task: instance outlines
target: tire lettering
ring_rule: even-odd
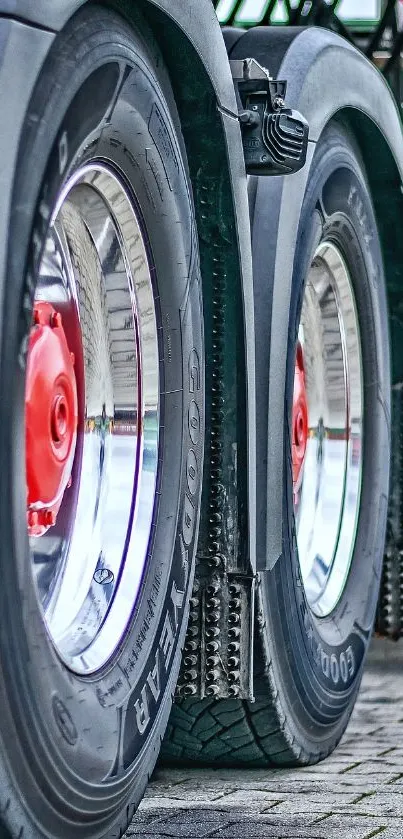
[[[179,609],[182,609],[184,598],[184,591],[179,591],[176,587],[175,581],[173,581],[171,591],[171,598],[174,608],[174,616],[175,630],[176,632],[179,623],[178,618],[178,613]]]
[[[348,672],[351,679],[354,676],[355,672],[355,659],[353,650],[351,646],[349,646],[346,651],[348,670]]]
[[[196,492],[198,483],[198,470],[196,456],[194,451],[191,448],[188,453],[187,462],[187,482],[189,491],[192,496],[194,496]]]
[[[188,429],[190,438],[193,445],[195,446],[198,444],[200,437],[200,415],[198,406],[196,402],[192,400],[189,407],[188,414]]]
[[[373,238],[373,236],[370,231],[369,221],[365,211],[363,202],[355,186],[350,186],[348,198],[348,205],[352,208],[356,215],[361,228],[362,228],[362,233],[366,244],[369,244]]]
[[[58,696],[54,695],[52,699],[52,707],[54,718],[60,733],[64,739],[69,745],[73,746],[76,744],[78,737],[78,733],[70,713],[66,706]]]
[[[201,384],[200,361],[196,350],[194,349],[190,352],[189,363],[189,379],[190,385],[189,389],[190,393],[193,393],[200,390]]]
[[[182,566],[184,574],[184,587],[186,587],[189,573],[189,554],[188,550],[185,546],[182,535],[181,533],[180,538],[180,545],[182,557]]]
[[[182,535],[185,546],[189,547],[192,541],[194,533],[194,529],[196,514],[196,512],[191,500],[187,494],[185,494],[183,517],[182,531]]]
[[[157,648],[156,656],[156,660],[154,668],[150,671],[147,677],[147,682],[149,686],[150,690],[155,701],[157,701],[159,697],[160,693],[160,686],[159,655],[159,651]]]
[[[356,665],[354,652],[352,646],[350,645],[339,653],[327,653],[316,639],[312,624],[310,620],[308,611],[302,605],[304,628],[314,663],[321,671],[324,677],[330,681],[336,686],[341,681],[345,685],[354,678],[356,671]]]
[[[148,128],[151,136],[159,153],[165,172],[169,188],[173,190],[175,182],[179,175],[179,165],[172,140],[163,117],[156,104],[154,104],[150,116]]]
[[[329,679],[330,665],[330,660],[328,654],[326,654],[321,648],[321,663],[322,671],[325,677]]]
[[[339,668],[339,664],[335,654],[332,654],[330,659],[330,663],[331,677],[335,685],[339,682],[339,675],[340,673]]]
[[[160,646],[164,655],[165,667],[166,671],[168,669],[174,646],[174,633],[170,617],[169,612],[167,612],[164,623],[161,636],[160,642]]]
[[[150,718],[148,702],[146,685],[144,685],[141,691],[141,700],[136,700],[134,704],[136,715],[136,721],[139,733],[142,734],[144,733],[150,721]]]
[[[59,173],[62,175],[67,164],[68,156],[68,142],[67,133],[68,132],[64,131],[60,138],[59,145]]]
[[[197,497],[200,479],[196,453],[193,449],[189,447],[186,463],[187,490],[184,495],[184,503],[179,542],[182,559],[182,571],[181,588],[173,579],[170,594],[170,605],[166,612],[160,636],[156,648],[154,663],[148,666],[148,674],[136,699],[130,698],[129,705],[134,708],[137,728],[140,735],[144,735],[150,723],[150,700],[157,704],[161,696],[165,682],[161,677],[161,666],[168,673],[175,646],[177,631],[180,625],[181,616],[185,603],[185,597],[189,576],[189,548],[195,536],[196,512],[192,499]],[[200,440],[201,426],[200,412],[196,401],[191,400],[188,411],[188,431],[191,442],[195,447]],[[193,393],[201,388],[201,376],[199,358],[196,350],[192,349],[188,360],[189,380],[189,393]]]
[[[342,680],[345,684],[347,683],[348,679],[348,669],[346,655],[343,651],[340,655],[340,672]]]

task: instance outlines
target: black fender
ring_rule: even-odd
[[[245,33],[230,50],[230,59],[253,57],[278,77],[287,80],[286,104],[304,114],[310,126],[307,163],[299,173],[283,178],[249,178],[251,212],[254,283],[257,404],[257,513],[259,525],[257,532],[257,570],[271,569],[282,554],[282,499],[283,487],[282,460],[284,425],[283,420],[285,371],[289,305],[295,247],[300,213],[315,146],[326,124],[338,113],[348,120],[362,151],[380,231],[387,277],[394,285],[388,289],[389,296],[403,280],[402,247],[399,240],[403,207],[401,192],[403,169],[402,125],[394,99],[382,76],[368,60],[346,41],[332,32],[314,27],[295,31],[291,28],[275,29],[260,27]],[[385,205],[396,210],[387,226],[384,221]]]
[[[255,377],[254,344],[245,338],[254,333],[254,317],[251,246],[247,188],[242,143],[235,94],[224,40],[211,0],[135,0],[131,5],[123,0],[110,0],[109,4],[129,20],[139,9],[153,30],[168,68],[182,124],[195,195],[196,211],[199,228],[203,280],[211,274],[211,267],[219,248],[223,277],[231,277],[231,303],[234,307],[233,335],[234,347],[233,382],[226,385],[227,393],[237,393],[231,408],[232,437],[227,433],[227,451],[240,443],[244,453],[240,459],[239,478],[233,485],[241,498],[237,506],[242,509],[243,561],[248,569],[255,567]],[[6,273],[7,229],[20,133],[33,86],[54,38],[86,0],[4,0],[0,0],[0,106],[10,117],[0,133],[0,219],[0,304]],[[220,232],[220,243],[212,242],[212,230],[204,231],[203,215],[196,191],[207,187],[197,183],[200,159],[208,177],[210,163],[210,186],[218,176],[220,185],[210,189],[210,217]],[[192,129],[194,103],[192,97],[196,88],[203,98],[202,105],[211,116],[206,128],[210,142],[206,143],[202,132]],[[214,293],[206,281],[205,296]]]

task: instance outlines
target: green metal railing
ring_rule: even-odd
[[[403,89],[402,59],[403,45],[403,0],[213,0],[221,24],[246,28],[263,25],[322,26],[333,30],[353,43],[377,65],[388,81],[401,108],[402,107]]]

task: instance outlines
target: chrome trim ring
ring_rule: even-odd
[[[303,352],[308,410],[308,437],[301,485],[294,498],[299,563],[304,586],[309,605],[315,614],[322,617],[330,614],[340,599],[347,579],[355,543],[361,488],[363,429],[363,378],[359,326],[351,278],[343,255],[335,244],[324,241],[317,249],[306,280],[299,331],[299,339]]]
[[[71,488],[66,490],[56,524],[44,536],[30,538],[32,568],[47,630],[62,660],[78,674],[94,673],[108,661],[121,641],[133,612],[147,561],[156,492],[159,427],[159,361],[153,273],[141,216],[120,175],[106,163],[94,162],[81,167],[65,184],[53,213],[38,280],[36,299],[50,302],[61,312],[70,350],[75,354],[77,385],[81,409]]]

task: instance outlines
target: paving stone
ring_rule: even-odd
[[[353,814],[347,816],[340,814],[332,814],[314,826],[326,831],[325,832],[326,839],[368,839],[373,836],[375,838],[377,830],[380,838],[384,839],[383,830],[385,826],[385,821],[381,818],[360,817]],[[399,838],[402,839],[402,834]]]
[[[363,819],[344,819],[343,823],[334,820],[334,817],[328,817],[316,825],[308,824],[301,818],[293,823],[290,819],[286,822],[278,823],[260,818],[253,822],[249,820],[243,820],[237,823],[224,827],[214,834],[214,839],[261,839],[369,839],[377,829],[382,829],[382,824],[373,820]],[[379,835],[383,838],[383,832]]]
[[[372,649],[356,707],[346,734],[336,752],[322,764],[297,770],[233,770],[157,768],[145,797],[126,835],[140,839],[379,839],[403,839],[403,643],[395,645],[376,641]]]
[[[237,806],[245,805],[249,807],[255,807],[261,810],[274,806],[281,802],[282,796],[275,792],[273,793],[253,788],[251,789],[240,789],[224,795],[220,802],[220,806],[239,805]]]
[[[302,814],[315,812],[318,815],[343,810],[347,810],[357,801],[357,795],[345,793],[336,795],[326,792],[314,794],[297,794],[287,797],[280,803],[273,806],[273,813],[295,814],[300,813]]]
[[[354,810],[362,814],[386,817],[390,816],[397,817],[402,819],[402,836],[403,834],[403,792],[387,792],[383,791],[374,793],[368,796],[365,796],[355,802]],[[348,812],[348,807],[344,809]]]
[[[174,839],[206,839],[213,833],[230,823],[237,821],[237,815],[230,817],[221,811],[209,812],[204,810],[200,811],[187,810],[182,813],[176,813],[170,818],[164,820],[160,820],[156,826],[159,835],[166,837],[174,837]]]

